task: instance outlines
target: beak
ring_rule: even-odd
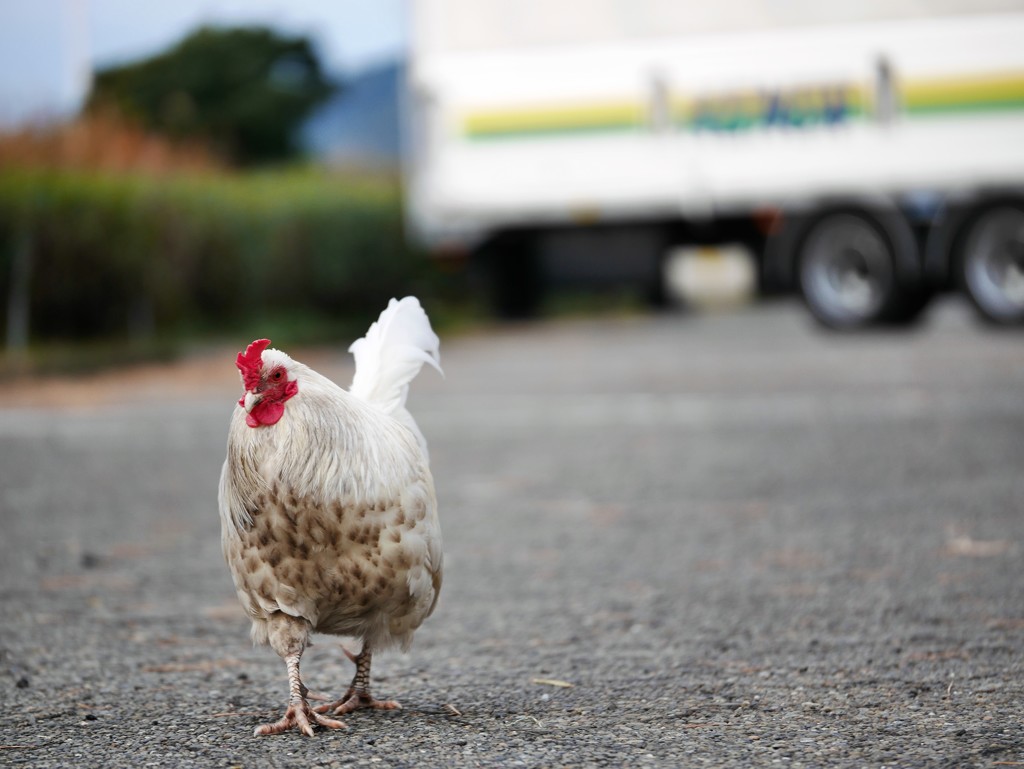
[[[252,409],[260,403],[263,398],[263,394],[254,393],[250,391],[246,391],[241,404],[247,413],[251,413]]]

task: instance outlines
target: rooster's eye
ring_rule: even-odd
[[[280,381],[283,375],[283,373],[279,370],[273,373],[271,377],[274,381]]]

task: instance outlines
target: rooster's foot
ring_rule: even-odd
[[[314,709],[316,713],[329,713],[333,715],[343,715],[359,709],[400,710],[402,706],[395,700],[376,700],[366,691],[358,691],[350,690],[342,699],[327,705],[321,705]]]
[[[280,720],[257,727],[254,732],[255,737],[282,733],[294,728],[311,737],[314,735],[313,728],[314,724],[331,729],[347,728],[345,723],[323,715],[310,707],[304,699],[289,705],[285,714]]]

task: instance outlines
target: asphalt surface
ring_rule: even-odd
[[[253,649],[219,551],[216,485],[237,384],[230,355],[151,372],[65,384],[55,391],[73,407],[13,407],[34,400],[23,388],[10,390],[0,413],[0,765],[168,767],[459,766],[912,766],[987,767],[1024,765],[1024,334],[983,329],[960,304],[946,303],[913,332],[834,336],[815,329],[796,304],[765,305],[726,315],[637,317],[538,323],[443,341],[444,380],[427,370],[416,383],[410,405],[431,445],[445,534],[446,576],[439,609],[419,631],[411,653],[375,656],[375,694],[402,701],[404,711],[352,713],[346,731],[254,738],[253,726],[281,716],[287,693],[284,666],[269,649]],[[309,687],[338,695],[352,674],[335,638],[319,637],[302,664]],[[347,340],[335,350],[309,353],[319,369],[348,381]]]

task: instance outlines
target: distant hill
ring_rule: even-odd
[[[331,165],[379,168],[398,168],[400,148],[398,108],[399,87],[404,76],[405,62],[395,61],[362,72],[343,82],[340,92],[318,108],[301,128],[299,143],[304,152],[313,158]]]

